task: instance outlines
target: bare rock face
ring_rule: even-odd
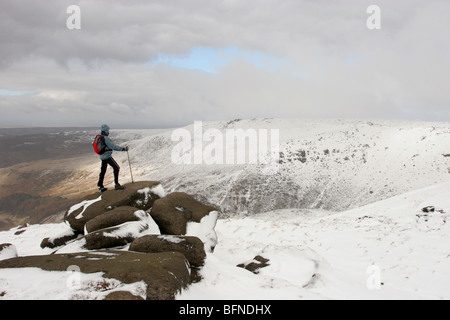
[[[151,208],[155,200],[165,195],[159,181],[142,181],[123,185],[125,190],[109,190],[102,193],[96,193],[89,196],[82,202],[73,206],[65,213],[64,220],[72,229],[84,232],[85,224],[92,219],[118,207],[129,206],[145,211]]]
[[[159,235],[145,235],[133,241],[130,245],[129,250],[132,251],[152,253],[172,251],[183,253],[192,266],[199,267],[203,265],[206,255],[203,242],[199,238],[190,236]]]

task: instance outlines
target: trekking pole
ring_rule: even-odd
[[[129,154],[127,149],[127,153],[129,165],[131,177],[132,183],[134,183],[132,172],[130,159]]]

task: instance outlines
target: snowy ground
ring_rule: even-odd
[[[203,280],[180,293],[176,299],[229,299],[233,300],[260,299],[450,299],[450,183],[445,183],[412,192],[349,211],[338,213],[309,210],[280,210],[243,218],[219,219],[216,226],[219,242],[214,252],[208,255],[202,271]],[[138,294],[143,292],[142,284],[125,285],[109,279],[106,293],[102,283],[101,274],[83,275],[77,286],[70,285],[74,275],[73,271],[61,272],[51,272],[33,268],[21,269],[0,269],[0,299],[101,299],[112,290],[129,290]],[[42,249],[38,246],[43,238],[59,234],[67,228],[64,224],[30,225],[23,234],[14,235],[17,229],[0,232],[0,243],[14,243],[20,256],[51,253],[49,249]],[[269,266],[260,269],[257,275],[235,265],[251,261],[257,254],[269,259]],[[426,214],[420,210],[429,205],[436,207],[436,212]]]

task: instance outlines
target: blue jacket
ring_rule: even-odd
[[[102,125],[101,130],[101,134],[104,138],[105,143],[106,147],[107,147],[105,152],[99,156],[101,160],[106,160],[111,157],[113,151],[124,151],[126,150],[122,147],[118,146],[108,137],[110,128],[106,125]]]

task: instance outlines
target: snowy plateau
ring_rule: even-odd
[[[160,180],[166,192],[185,191],[221,209],[216,226],[218,242],[213,253],[208,253],[200,273],[203,279],[176,294],[177,300],[376,299],[450,299],[450,156],[450,124],[400,121],[265,119],[203,122],[204,129],[213,128],[222,131],[230,128],[279,130],[279,159],[277,171],[266,175],[258,164],[175,164],[170,157],[175,143],[171,139],[172,130],[111,130],[115,137],[129,146],[134,180]],[[0,299],[102,299],[113,290],[129,291],[140,296],[146,294],[142,283],[124,284],[109,278],[106,290],[102,274],[77,274],[80,280],[76,286],[71,285],[74,275],[73,269],[66,272],[46,271],[36,268],[0,269]],[[17,227],[0,233],[0,243],[13,243],[16,252],[4,251],[0,259],[6,259],[13,255],[23,256],[49,254],[51,249],[40,249],[42,238],[56,236],[68,229],[64,223],[31,224],[20,234]],[[98,160],[94,159],[83,168],[85,174],[71,184],[93,184],[98,174]],[[127,155],[114,153],[121,167],[121,181],[130,180]],[[266,265],[252,272],[237,265],[253,263],[258,256],[267,260]],[[193,131],[193,124],[185,129]]]

